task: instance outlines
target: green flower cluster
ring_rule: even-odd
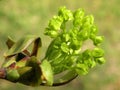
[[[104,50],[100,49],[100,45],[103,40],[103,36],[97,36],[98,30],[94,22],[94,17],[91,15],[85,15],[84,11],[83,9],[79,9],[73,12],[70,10],[66,9],[66,7],[61,7],[58,12],[58,15],[54,16],[49,22],[48,26],[45,31],[45,35],[46,35],[52,38],[52,40],[50,44],[47,49],[45,56],[42,60],[39,60],[39,48],[41,48],[42,43],[40,37],[31,35],[22,38],[16,42],[15,42],[10,38],[9,37],[6,43],[8,47],[9,51],[5,53],[5,60],[0,69],[0,78],[8,80],[12,82],[17,82],[22,83],[26,85],[33,86],[43,85],[52,86],[57,86],[65,84],[69,82],[75,78],[79,75],[83,75],[87,74],[90,69],[94,67],[98,64],[102,64],[105,62],[104,57]],[[90,40],[93,42],[94,48],[92,49],[86,48],[88,49],[82,50],[83,45],[86,40]],[[62,75],[56,79],[55,75],[60,73],[64,74]],[[32,43],[33,47],[32,50],[28,48]],[[65,73],[61,73],[64,72],[65,70]]]
[[[87,74],[90,68],[93,68],[97,63],[101,64],[105,62],[104,57],[104,52],[100,47],[100,45],[103,40],[103,36],[97,36],[98,30],[95,24],[94,23],[94,17],[91,15],[85,15],[85,13],[83,9],[79,9],[74,12],[73,12],[69,10],[65,8],[67,7],[61,7],[58,12],[58,15],[54,16],[49,22],[48,26],[45,31],[45,35],[46,35],[50,36],[53,40],[49,46],[48,49],[46,53],[46,57],[45,57],[50,63],[53,69],[54,74],[57,74],[66,70],[75,70],[76,72],[77,73],[81,75],[82,74]],[[90,49],[86,49],[85,51],[81,51],[82,46],[84,42],[84,41],[88,40],[90,39],[92,40],[95,47],[96,48]],[[71,23],[71,25],[69,26],[68,25],[68,23]],[[67,27],[70,27],[71,28],[69,30]]]

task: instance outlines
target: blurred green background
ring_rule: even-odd
[[[99,65],[95,68],[91,70],[90,71],[87,75],[78,77],[78,78],[74,80],[70,83],[66,85],[58,87],[45,87],[41,86],[37,87],[31,87],[20,84],[19,83],[15,84],[4,80],[0,80],[0,90],[120,90],[120,38],[120,0],[0,0],[0,66],[3,61],[3,54],[7,49],[5,42],[8,36],[10,36],[14,39],[17,40],[23,36],[30,34],[33,34],[38,35],[42,38],[43,42],[43,46],[41,52],[43,57],[46,48],[51,40],[47,37],[43,35],[44,30],[48,23],[48,21],[52,16],[56,14],[59,7],[61,6],[65,6],[69,9],[74,10],[80,8],[84,8],[87,14],[93,14],[95,18],[95,21],[99,29],[99,34],[105,36],[105,38],[104,42],[102,46],[105,50],[105,54],[106,62],[104,65],[100,66]]]

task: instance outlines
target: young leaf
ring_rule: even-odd
[[[71,81],[77,77],[77,73],[73,70],[68,71],[65,75],[63,75],[58,78],[54,78],[54,81],[53,86],[56,86],[63,85],[70,82]]]
[[[42,74],[42,78],[43,84],[51,86],[53,83],[53,73],[52,68],[50,64],[47,60],[43,60],[43,61],[40,66],[41,68]]]
[[[8,37],[8,41],[7,39],[6,43],[8,47],[9,50],[12,46],[13,46],[15,42],[10,38],[12,37]]]
[[[31,77],[31,83],[30,81],[31,84],[29,85],[36,86],[40,85],[42,80],[41,79],[42,71],[41,73],[41,68],[39,66],[39,62],[35,56],[33,56],[27,61],[26,66],[31,67],[32,67],[32,72],[30,73],[31,75],[30,79]],[[35,76],[32,76],[33,75]]]
[[[34,36],[29,36],[31,35],[24,37],[17,41],[8,51],[5,55],[5,57],[8,57],[13,56],[21,52],[22,52],[27,49],[28,46],[37,39],[40,37]]]
[[[17,70],[15,69],[8,69],[6,72],[6,79],[10,81],[15,82],[19,79],[20,76]]]

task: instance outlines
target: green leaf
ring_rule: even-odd
[[[5,58],[4,64],[3,62],[2,67],[6,68],[9,67],[12,63],[16,63],[15,57],[10,58],[6,59]]]
[[[35,56],[33,56],[27,61],[26,66],[31,67],[32,67],[32,72],[30,73],[32,77],[31,78],[31,84],[29,85],[33,86],[37,86],[41,84],[41,76],[42,74],[40,66],[39,68],[39,63],[40,63]]]
[[[60,48],[61,44],[61,40],[62,41],[60,37],[57,38],[52,41],[51,42],[47,49],[46,54],[45,53],[46,56],[44,57],[49,59],[47,60],[52,60],[58,57],[62,54]]]
[[[20,76],[21,76],[27,73],[32,71],[32,67],[25,66],[27,67],[23,66],[25,67],[21,67],[17,69]]]
[[[26,50],[31,43],[38,39],[40,39],[40,37],[30,35],[22,38],[13,45],[10,49],[11,50],[7,50],[9,51],[5,54],[5,57],[8,57],[13,56],[17,54]],[[40,41],[40,43],[41,43],[41,42]]]
[[[17,70],[15,69],[8,69],[6,72],[6,79],[10,81],[15,82],[19,79],[20,76]]]
[[[62,75],[58,78],[54,78],[54,81],[53,86],[57,86],[65,84],[71,81],[77,77],[77,73],[73,70],[71,70],[66,73]]]
[[[42,75],[42,80],[45,85],[50,85],[50,87],[53,83],[53,73],[52,68],[50,64],[47,60],[43,60],[40,66],[41,67]]]
[[[33,72],[33,68],[28,66],[24,67],[22,67],[17,69],[19,74],[20,74],[20,76],[18,80],[18,82],[24,84],[25,85],[29,85],[33,86],[34,84],[34,87],[36,83],[34,83],[33,78],[34,76],[35,78],[35,73]],[[37,85],[40,84],[39,82]],[[37,81],[36,80],[36,82],[37,82]]]
[[[8,47],[9,50],[12,46],[13,46],[15,42],[10,38],[12,37],[8,37],[7,41],[6,42],[6,43]]]
[[[55,50],[53,51],[49,54],[48,59],[49,61],[54,60],[59,58],[62,54],[60,50]]]

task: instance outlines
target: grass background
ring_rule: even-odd
[[[44,30],[48,23],[48,21],[52,16],[56,14],[59,7],[61,6],[65,6],[69,9],[74,10],[80,8],[84,8],[87,14],[93,14],[95,18],[95,21],[99,29],[99,34],[105,36],[105,40],[102,46],[105,50],[105,54],[106,62],[103,66],[98,66],[90,71],[87,75],[79,77],[70,83],[66,85],[58,87],[41,87],[43,86],[35,87],[31,87],[20,84],[19,83],[15,84],[4,80],[0,80],[0,90],[120,90],[120,38],[120,0],[0,0],[0,66],[3,61],[3,54],[7,49],[6,45],[5,47],[5,42],[7,38],[7,36],[10,36],[16,40],[17,40],[23,36],[30,34],[34,34],[39,36],[42,38],[43,42],[43,46],[41,52],[44,56],[44,52],[50,41],[51,40],[47,37],[43,35]]]

